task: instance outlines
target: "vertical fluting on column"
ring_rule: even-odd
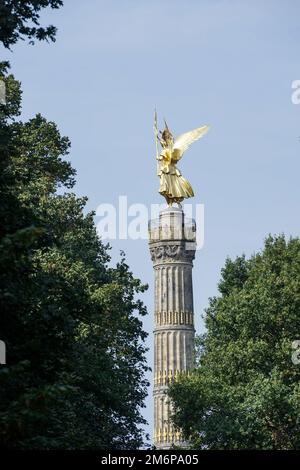
[[[185,445],[180,432],[175,430],[170,419],[172,408],[166,393],[168,385],[181,373],[187,373],[193,365],[194,333],[194,321],[192,275],[193,260],[195,255],[196,243],[196,229],[194,221],[185,219],[183,211],[178,208],[171,207],[162,211],[159,216],[159,221],[149,221],[149,245],[154,268],[155,279],[154,312],[154,391],[154,443],[157,448],[170,448],[174,445],[180,446]]]

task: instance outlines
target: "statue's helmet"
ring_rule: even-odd
[[[162,138],[167,145],[173,144],[174,141],[173,136],[169,129],[166,120],[165,123],[165,128],[162,132],[161,134]]]

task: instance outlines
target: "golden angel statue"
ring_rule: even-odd
[[[183,134],[174,139],[172,135],[165,120],[165,129],[162,131],[158,131],[157,122],[157,115],[155,111],[155,119],[154,126],[156,141],[156,158],[158,161],[158,175],[160,178],[160,184],[159,193],[164,196],[168,205],[170,206],[174,203],[177,203],[180,207],[182,201],[186,198],[193,197],[194,193],[190,184],[181,174],[176,165],[190,145],[208,132],[209,126],[203,126]],[[159,142],[162,148],[159,153],[158,144]]]

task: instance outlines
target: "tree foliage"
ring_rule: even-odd
[[[85,213],[86,198],[78,198],[71,191],[74,185],[75,171],[66,159],[70,146],[69,139],[61,136],[56,125],[38,114],[26,123],[18,120],[21,98],[20,84],[6,70],[8,64],[2,64],[1,77],[6,83],[7,105],[0,105],[1,158],[0,259],[2,268],[0,276],[0,336],[7,346],[7,365],[0,368],[0,444],[6,448],[39,449],[99,449],[103,448],[134,449],[142,444],[144,437],[142,427],[145,422],[140,411],[144,404],[147,384],[144,375],[147,370],[144,341],[147,334],[143,331],[141,318],[147,311],[137,296],[147,288],[134,278],[123,256],[115,267],[110,266],[109,248],[98,238],[93,220],[93,213]]]
[[[13,45],[20,39],[28,38],[30,43],[33,44],[35,39],[40,40],[48,40],[55,41],[56,29],[53,25],[45,26],[47,27],[40,26],[40,11],[48,7],[55,9],[57,9],[64,4],[62,0],[0,0],[0,40],[5,47],[9,48]]]
[[[197,367],[190,377],[180,379],[170,390],[170,395],[175,405],[174,420],[191,438],[193,447],[208,449],[300,449],[300,366],[292,362],[292,342],[300,337],[300,241],[297,237],[286,240],[284,235],[266,238],[263,251],[246,260],[244,256],[226,262],[219,285],[220,296],[211,299],[205,316],[206,332],[198,341]]]

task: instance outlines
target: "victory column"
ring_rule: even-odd
[[[149,246],[154,269],[155,283],[154,320],[155,324],[154,331],[154,445],[159,449],[168,449],[174,446],[187,447],[179,430],[175,430],[170,419],[171,411],[171,404],[166,393],[168,385],[181,373],[187,373],[192,368],[194,344],[194,322],[192,270],[196,247],[196,225],[193,220],[185,218],[181,203],[185,199],[195,195],[190,184],[181,174],[176,165],[190,145],[201,137],[210,129],[207,125],[185,133],[174,139],[165,121],[165,128],[162,132],[158,131],[156,113],[155,115],[156,157],[158,164],[158,175],[160,179],[160,186],[159,193],[166,199],[167,207],[159,213],[159,220],[149,220]],[[178,207],[173,207],[174,203],[178,203]],[[161,150],[157,149],[160,144]]]

